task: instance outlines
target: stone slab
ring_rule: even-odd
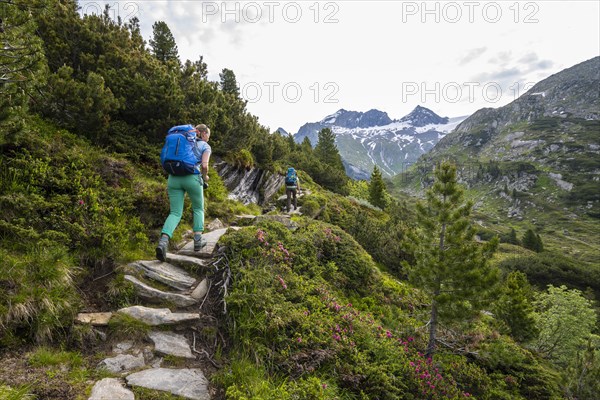
[[[195,359],[195,357],[192,353],[189,342],[185,336],[170,332],[154,331],[147,334],[154,343],[156,352],[165,355],[171,355],[173,356],[191,359]]]
[[[195,282],[195,279],[188,274],[185,270],[169,263],[156,260],[150,261],[140,261],[131,263],[130,266],[142,272],[145,276],[149,278],[165,284],[176,289],[183,290],[189,289]]]
[[[152,301],[167,301],[181,307],[185,307],[196,304],[199,301],[189,296],[176,293],[165,292],[150,286],[130,275],[125,275],[124,279],[132,283],[134,286],[138,295],[143,298]]]
[[[125,314],[140,321],[152,326],[167,325],[172,325],[180,323],[198,321],[201,316],[197,313],[173,313],[167,308],[153,308],[141,306],[133,306],[121,309],[117,312]]]
[[[117,356],[105,359],[98,364],[98,369],[105,369],[110,372],[115,373],[120,373],[145,366],[145,362],[144,358],[142,354],[135,356],[128,354],[119,354]]]
[[[166,261],[171,264],[177,266],[194,270],[198,270],[205,267],[209,264],[210,260],[201,259],[194,257],[179,254],[171,253],[167,253]]]
[[[225,234],[228,228],[224,228],[209,232],[202,235],[203,239],[207,241],[207,245],[197,252],[194,251],[193,246],[193,240],[187,243],[178,253],[179,254],[197,257],[204,258],[211,258],[216,248],[217,243],[221,237]]]
[[[134,373],[126,377],[127,381],[130,386],[139,386],[155,390],[165,391],[188,399],[197,400],[210,400],[210,395],[208,389],[208,382],[203,373],[200,369],[179,369],[155,368]]]
[[[92,389],[91,395],[88,400],[135,400],[133,392],[123,386],[120,380],[115,378],[104,378],[96,383]]]
[[[84,324],[90,324],[94,326],[106,326],[112,316],[112,312],[101,312],[97,313],[79,313],[76,318],[76,322]]]

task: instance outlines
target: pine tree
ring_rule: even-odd
[[[335,135],[330,128],[324,128],[319,132],[317,145],[315,147],[315,153],[318,159],[323,163],[339,171],[345,172],[341,157],[335,143]]]
[[[34,86],[45,80],[47,76],[47,68],[42,41],[35,33],[37,29],[36,21],[32,16],[46,13],[47,6],[42,2],[35,2],[19,0],[0,2],[0,44],[0,143],[12,128],[8,129],[5,122],[11,125],[15,123],[19,124],[20,118],[10,121],[18,114],[27,112],[28,97],[33,90]],[[20,129],[14,129],[15,134]]]
[[[239,88],[236,79],[236,77],[233,71],[226,68],[224,68],[220,74],[220,84],[221,90],[225,93],[233,94],[235,97],[239,97]]]
[[[522,342],[534,338],[538,333],[535,322],[534,308],[532,303],[533,297],[533,291],[529,283],[525,274],[519,271],[513,271],[507,277],[502,287],[500,296],[494,305],[494,313],[497,318],[505,323],[509,334],[515,339]]]
[[[516,232],[514,228],[511,228],[511,230],[508,237],[508,243],[518,245],[519,243]]]
[[[416,257],[413,265],[403,262],[410,281],[428,294],[431,298],[429,329],[429,339],[426,354],[434,356],[438,325],[444,321],[461,320],[468,316],[476,313],[489,302],[489,294],[494,288],[499,276],[498,270],[490,265],[488,261],[498,245],[498,238],[494,239],[481,245],[474,240],[475,228],[468,222],[473,203],[464,201],[464,190],[457,184],[456,167],[444,161],[435,171],[435,182],[427,192],[425,205],[421,201],[417,205],[419,228],[410,233],[405,246]]]
[[[180,62],[179,61],[178,49],[174,38],[167,24],[163,21],[158,21],[153,24],[153,36],[149,43],[151,47],[152,54],[158,59],[163,62],[174,61]]]
[[[536,252],[542,252],[544,249],[543,243],[540,235],[538,234],[536,234]]]
[[[536,252],[540,252],[543,251],[543,246],[541,238],[539,234],[535,234],[532,229],[528,229],[524,235],[522,242],[523,247]]]
[[[306,136],[303,140],[300,147],[301,147],[301,151],[306,154],[312,154],[313,150],[313,148],[309,138]]]
[[[369,188],[369,202],[373,205],[382,209],[386,208],[388,201],[387,197],[388,197],[385,185],[383,181],[382,174],[377,165],[375,165],[370,179]]]

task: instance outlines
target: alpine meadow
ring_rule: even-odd
[[[182,8],[188,31],[204,29],[193,2],[144,2],[147,11],[124,19],[103,3],[103,12],[85,13],[80,0],[0,0],[0,400],[597,400],[600,395],[600,55],[552,70],[506,104],[473,109],[470,114],[449,118],[415,102],[402,100],[413,111],[398,120],[372,107],[368,112],[348,111],[343,97],[333,113],[321,103],[319,122],[306,122],[293,134],[261,124],[242,82],[262,68],[250,62],[246,71],[222,66],[216,54],[175,34],[183,29],[152,7]],[[198,208],[187,189],[182,211],[177,214],[173,183],[179,177],[165,172],[160,157],[169,129],[180,125],[194,133],[194,147],[202,131],[211,162],[204,167],[200,156],[187,174],[198,175],[203,199],[203,241],[199,247]],[[306,58],[325,77],[335,57],[373,44],[330,43],[325,57],[298,44],[296,61]],[[303,10],[315,20],[342,18],[344,2],[316,2]],[[223,24],[219,32],[203,30],[206,42],[226,31],[243,36],[250,29],[273,29],[265,21]],[[283,65],[288,53],[274,47],[268,64]],[[165,219],[174,215],[182,219],[171,236],[165,235]],[[370,61],[375,74],[383,74],[388,53]],[[465,63],[455,65],[442,56],[435,61],[458,74]],[[319,121],[297,105],[302,121]],[[215,14],[219,4],[196,2]],[[286,172],[294,167],[296,183],[286,182]],[[241,2],[240,11],[265,5]],[[194,46],[195,59],[184,59],[187,49]],[[268,118],[285,117],[273,108]],[[290,198],[297,195],[297,206],[290,209]],[[405,53],[407,63],[421,62]],[[471,58],[492,50],[481,48]]]

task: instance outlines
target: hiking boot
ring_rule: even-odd
[[[163,236],[159,241],[158,245],[156,248],[156,258],[162,262],[165,262],[168,249],[168,244],[169,238]]]
[[[201,234],[195,234],[194,237],[194,251],[199,251],[204,247],[207,245],[207,241],[204,239],[203,239]]]

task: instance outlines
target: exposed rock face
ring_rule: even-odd
[[[197,400],[209,400],[210,396],[208,390],[208,382],[204,375],[200,369],[178,369],[156,368],[135,373],[130,375],[126,378],[129,385],[145,387],[145,388],[164,391],[190,399]]]
[[[215,163],[215,167],[230,193],[229,198],[240,201],[245,204],[255,203],[261,205],[269,201],[270,199],[284,183],[284,177],[258,168],[252,168],[248,170],[244,168],[237,168],[222,161]]]

